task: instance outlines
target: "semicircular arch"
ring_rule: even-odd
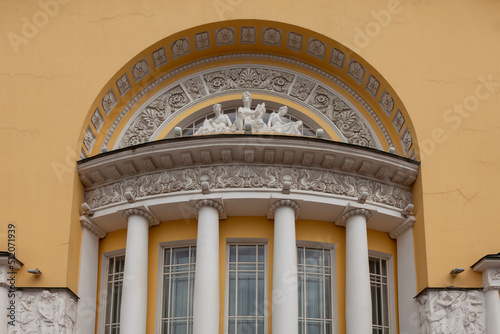
[[[144,50],[122,67],[104,87],[90,108],[80,138],[82,158],[93,156],[104,150],[110,150],[162,139],[187,117],[192,118],[212,104],[235,100],[236,95],[248,90],[262,101],[287,105],[297,113],[296,117],[312,119],[328,133],[331,139],[384,150],[394,147],[397,155],[418,159],[418,151],[414,129],[404,105],[390,85],[371,65],[351,50],[331,39],[300,27],[277,22],[254,20],[234,20],[214,23],[196,27],[168,37]]]

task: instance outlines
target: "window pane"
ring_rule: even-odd
[[[389,325],[390,321],[389,316],[388,268],[388,263],[386,259],[371,257],[369,258],[370,268],[371,296],[372,298],[372,315],[373,333],[381,333],[379,334],[389,333]]]
[[[306,318],[323,318],[324,297],[323,282],[322,277],[314,275],[306,275]]]
[[[228,283],[229,284],[227,301],[228,305],[228,332],[239,334],[253,334],[264,333],[265,295],[265,245],[229,245],[229,266],[227,267]]]
[[[256,273],[240,273],[237,280],[238,290],[237,292],[238,296],[238,301],[237,316],[252,316],[256,315],[256,292]]]
[[[256,247],[254,246],[238,246],[238,262],[256,262]]]
[[[188,334],[192,333],[193,296],[194,290],[194,281],[196,252],[195,247],[182,247],[180,248],[167,248],[164,253],[163,289],[162,316],[162,334]]]

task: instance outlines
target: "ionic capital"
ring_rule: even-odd
[[[198,216],[199,212],[200,209],[204,207],[212,207],[219,211],[219,216],[222,216],[224,212],[224,209],[222,205],[216,201],[209,199],[202,199],[204,200],[199,200],[194,206],[194,210],[197,216]]]
[[[274,216],[275,211],[280,207],[285,206],[291,207],[293,210],[294,208],[295,216],[297,216],[300,210],[300,207],[297,202],[288,199],[284,199],[276,202],[271,205],[270,210],[271,215]]]
[[[353,209],[344,213],[341,219],[341,223],[344,225],[346,224],[348,219],[354,216],[364,216],[367,222],[371,217],[372,213],[368,210],[360,208],[357,209]]]
[[[148,212],[142,209],[139,209],[135,208],[133,209],[127,209],[127,210],[123,212],[123,215],[128,222],[128,218],[133,215],[138,215],[143,217],[146,218],[150,226],[151,225],[153,224],[155,220],[153,216]]]
[[[88,218],[85,216],[80,216],[80,221],[82,228],[86,228],[87,229],[94,234],[99,238],[104,238],[107,234],[106,232],[94,223]]]

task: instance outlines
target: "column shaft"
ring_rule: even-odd
[[[280,203],[274,210],[274,238],[273,261],[272,311],[272,330],[273,334],[298,334],[298,294],[297,263],[297,254],[295,224],[295,217],[298,206],[293,202],[291,202],[295,207]]]
[[[220,309],[219,276],[219,218],[218,203],[211,201],[205,202],[201,201],[198,206],[198,227],[196,257],[195,283],[194,292],[193,315],[193,334],[215,334],[219,333],[219,313]]]
[[[346,220],[346,330],[347,334],[368,334],[372,333],[372,316],[371,297],[370,282],[366,225],[369,214],[368,210],[359,209],[347,212],[345,220]]]
[[[499,290],[495,289],[491,289],[485,292],[485,298],[486,320],[486,334],[496,334],[500,333],[500,299]]]
[[[79,299],[77,309],[77,333],[95,333],[96,309],[97,283],[98,277],[98,259],[99,237],[87,228],[83,226],[82,233],[82,237],[80,261],[78,292]]]
[[[399,320],[399,326],[401,334],[408,334],[418,332],[418,306],[414,297],[417,293],[415,259],[413,233],[414,217],[409,217],[402,227],[404,230],[394,235],[391,232],[390,236],[397,238],[397,258],[398,280],[398,298]]]
[[[139,213],[132,213],[127,216],[127,210],[126,215],[128,222],[124,274],[121,309],[120,328],[120,334],[146,334],[147,302],[148,252],[148,242],[149,222],[147,218]]]

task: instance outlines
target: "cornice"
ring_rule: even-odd
[[[224,208],[221,204],[214,200],[208,199],[202,199],[204,200],[199,200],[194,206],[194,210],[196,214],[197,215],[198,215],[201,208],[206,207],[211,207],[215,208],[218,212],[220,217],[222,216],[224,212]]]

